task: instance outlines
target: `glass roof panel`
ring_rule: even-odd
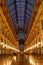
[[[15,1],[13,0],[6,0],[8,5],[12,3],[13,2]]]
[[[13,7],[9,7],[9,10],[12,11],[14,10]]]
[[[14,13],[14,11],[13,11],[9,14],[13,15]]]
[[[16,36],[19,38],[25,38],[27,36],[23,33],[20,33]]]
[[[15,0],[6,0],[9,10],[10,14],[12,18],[12,20],[14,24],[14,27],[15,27],[16,31],[20,32],[18,30],[18,27],[22,29],[22,28],[24,29],[25,28],[26,31],[30,21],[30,18],[32,13],[32,9],[34,4],[34,0],[27,0],[29,2],[26,5],[26,2],[25,2],[26,0],[16,0],[16,1]],[[25,20],[25,23],[24,23],[24,20]],[[16,6],[14,7],[14,5]],[[27,6],[27,8],[25,6]],[[27,5],[28,4],[28,6]],[[27,15],[25,16],[25,15]],[[19,22],[17,23],[17,22]],[[25,26],[24,25],[25,24]],[[25,27],[23,28],[23,27]],[[25,8],[26,8],[26,9]],[[16,13],[15,13],[16,12]]]
[[[27,1],[34,5],[34,0],[29,0]]]
[[[10,9],[14,9],[14,5],[13,4],[9,6]]]
[[[29,9],[32,10],[32,6],[29,6]]]

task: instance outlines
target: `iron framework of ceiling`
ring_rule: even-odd
[[[15,28],[17,34],[22,34],[21,35],[21,37],[23,38],[27,36],[22,37],[24,36],[22,36],[24,34],[26,34],[27,30],[28,30],[28,26],[30,21],[31,16],[34,3],[34,0],[6,0],[9,10],[12,20],[13,24],[14,24],[14,28]],[[20,37],[19,35],[17,36]]]

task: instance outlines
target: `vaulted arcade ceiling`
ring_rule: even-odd
[[[12,21],[14,25],[15,30],[18,38],[25,38],[26,36],[26,35],[30,21],[33,7],[34,5],[34,0],[6,0],[7,5],[9,9],[10,15],[12,19]]]

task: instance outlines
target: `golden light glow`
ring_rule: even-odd
[[[41,46],[43,46],[43,41],[41,41]]]
[[[30,55],[29,60],[30,64],[35,65],[36,65],[32,57]]]
[[[16,61],[16,56],[12,57],[14,58],[14,61]]]
[[[7,45],[8,44],[4,44],[3,42],[0,42],[0,43],[4,49],[6,46],[6,49],[10,49],[14,50],[18,52],[21,52],[15,48],[12,47]]]
[[[6,49],[7,48],[7,44],[5,44]]]
[[[3,45],[3,42],[0,42],[0,45]]]
[[[26,60],[28,58],[27,54],[26,56]]]
[[[43,41],[39,42],[36,44],[35,44],[28,48],[23,51],[25,52],[29,50],[33,50],[32,49],[36,48],[36,45],[38,49],[40,47],[38,46],[43,43],[41,42]],[[43,45],[41,45],[41,46],[42,46]]]
[[[7,61],[7,65],[11,65],[12,61],[8,60]]]

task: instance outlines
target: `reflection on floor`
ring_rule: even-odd
[[[43,56],[38,56],[26,55],[17,55],[15,56],[8,56],[10,57],[6,56],[2,57],[0,55],[0,65],[43,65]]]

